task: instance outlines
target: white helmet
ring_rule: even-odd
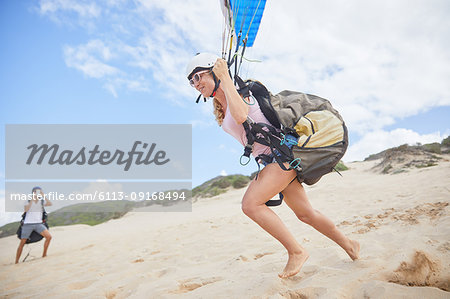
[[[186,75],[189,80],[190,78],[194,73],[203,69],[210,69],[212,68],[219,57],[217,55],[209,53],[198,53],[197,55],[193,57],[189,63],[186,68]]]

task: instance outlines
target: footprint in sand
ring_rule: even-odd
[[[140,258],[138,259],[137,259],[131,262],[134,263],[140,263],[144,262],[144,259]]]
[[[275,253],[273,252],[265,252],[267,253],[258,254],[257,253],[253,259],[256,260],[257,260],[267,255],[270,255]]]
[[[204,286],[210,284],[214,283],[223,279],[220,277],[213,277],[207,279],[195,278],[179,281],[179,287],[177,290],[171,291],[171,293],[180,294],[189,292]]]
[[[89,280],[87,281],[82,281],[69,284],[68,286],[70,290],[78,290],[83,289],[89,286],[96,281],[94,280]]]
[[[105,298],[108,299],[112,299],[116,297],[117,293],[117,291],[115,290],[111,291],[109,291],[105,292]]]
[[[241,260],[245,262],[248,262],[249,260],[249,258],[245,256],[241,255],[235,259],[237,260]]]
[[[274,252],[267,252],[265,253],[253,255],[253,260],[257,260],[267,255],[274,254]],[[240,256],[236,258],[236,260],[240,260],[246,262],[247,262],[252,258],[247,256],[241,255]]]
[[[284,298],[294,298],[303,299],[325,297],[324,295],[328,294],[327,293],[327,289],[323,287],[306,287],[308,288],[304,288],[296,290],[291,290],[278,293]]]
[[[155,275],[157,278],[160,278],[169,273],[173,273],[177,271],[176,270],[175,268],[169,268],[167,269],[166,269],[156,272]]]

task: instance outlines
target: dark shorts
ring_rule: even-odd
[[[275,159],[273,154],[272,153],[268,156],[271,158],[271,162],[270,163],[265,161],[266,160],[261,160],[261,163],[265,166],[272,163],[277,163],[276,159]],[[295,144],[297,140],[294,135],[288,134],[286,135],[286,139],[291,140],[292,140]],[[293,145],[293,143],[287,142],[286,144],[288,145],[289,149],[292,149]],[[281,154],[276,150],[274,150],[274,152],[277,156],[281,156]]]
[[[35,231],[40,234],[45,230],[47,229],[44,224],[40,223],[26,223],[28,224],[23,224],[21,234],[21,239],[28,239],[33,231]]]

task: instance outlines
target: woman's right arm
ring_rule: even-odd
[[[227,62],[222,59],[218,59],[215,64],[213,70],[217,77],[221,81],[220,83],[225,95],[227,103],[231,114],[237,123],[241,124],[246,121],[248,114],[248,105],[246,105],[237,91],[232,80],[228,71]]]

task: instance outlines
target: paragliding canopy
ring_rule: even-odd
[[[234,30],[236,37],[240,32],[242,37],[239,46],[243,46],[243,40],[246,39],[246,47],[252,47],[258,31],[265,6],[266,0],[221,0],[222,10],[225,18],[226,24],[230,29]]]
[[[235,66],[235,75],[237,75],[245,52],[246,47],[252,47],[258,32],[265,6],[267,0],[220,0],[223,16],[224,14],[224,27],[222,39],[222,58],[228,61],[229,68],[233,63]],[[240,56],[239,62],[238,60],[238,56]]]

